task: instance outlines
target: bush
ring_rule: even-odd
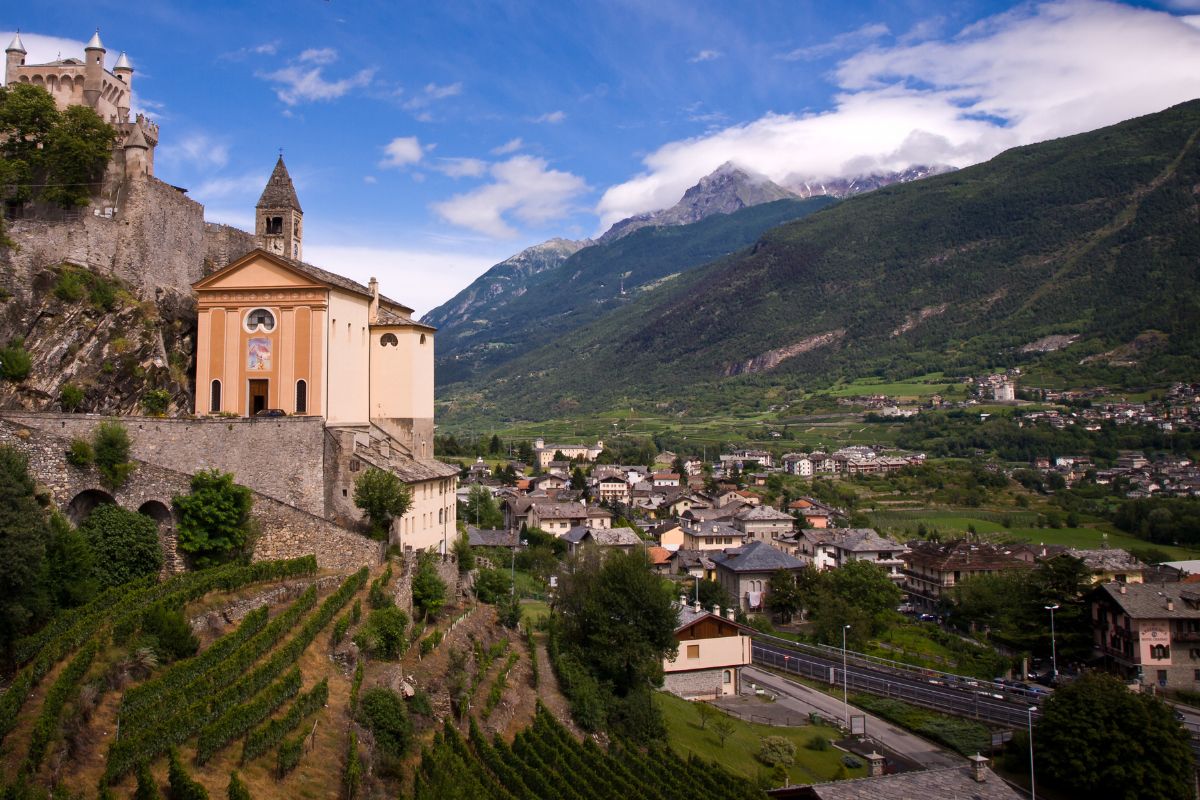
[[[80,527],[95,556],[95,575],[102,589],[123,584],[144,576],[156,575],[162,567],[162,553],[159,545],[157,525],[150,517],[109,504],[103,504],[94,509]]]
[[[394,605],[394,601],[379,581],[373,581],[370,586],[368,594],[368,606],[373,609],[378,609]]]
[[[132,800],[162,800],[162,796],[151,771],[148,762],[144,760],[137,765],[136,782],[136,789]]]
[[[78,410],[82,405],[85,399],[85,393],[81,388],[73,384],[68,383],[63,386],[60,392],[60,404],[64,411],[73,412]]]
[[[169,406],[171,397],[169,392],[164,389],[154,389],[145,393],[141,399],[141,404],[146,413],[152,416],[162,416],[167,410]]]
[[[445,603],[447,586],[437,574],[435,554],[426,551],[419,554],[417,567],[412,580],[412,596],[414,608],[421,613],[423,619],[435,618]]]
[[[173,747],[170,752],[168,774],[170,800],[208,800],[208,794],[205,788],[189,776],[181,762],[178,751]]]
[[[390,660],[398,659],[406,645],[406,631],[409,621],[405,612],[393,606],[373,610],[368,614],[366,622],[355,638],[355,642],[365,651],[374,657]]]
[[[285,740],[281,743],[277,753],[276,768],[277,778],[281,780],[288,774],[297,767],[303,754],[303,746],[307,735],[303,733]]]
[[[107,421],[97,427],[93,442],[95,465],[109,487],[115,491],[124,484],[135,466],[129,461],[130,444],[127,432],[119,422]]]
[[[76,268],[64,266],[59,273],[52,290],[53,295],[59,300],[70,303],[78,302],[85,296],[87,289],[87,284],[84,273]]]
[[[358,716],[362,723],[371,730],[383,764],[393,767],[408,751],[411,745],[413,732],[404,700],[395,692],[385,688],[373,688],[363,694],[359,702]]]
[[[252,496],[249,489],[235,483],[231,474],[214,469],[200,471],[192,477],[189,494],[172,498],[179,517],[177,528],[179,550],[187,554],[198,567],[207,567],[227,560],[246,550],[251,534],[250,512],[252,505]]]
[[[174,661],[194,655],[200,646],[198,641],[180,608],[169,608],[164,604],[156,604],[149,609],[143,618],[142,629],[144,634],[154,639],[153,648],[162,661]]]
[[[28,377],[32,369],[32,361],[30,355],[24,348],[22,342],[18,340],[5,347],[0,349],[0,378],[14,382],[21,382]]]
[[[477,574],[474,586],[475,593],[480,602],[491,604],[497,603],[501,600],[507,598],[511,591],[510,577],[507,571],[496,569],[481,569]]]
[[[227,791],[227,800],[251,800],[251,796],[248,789],[236,770],[230,772],[230,778]]]
[[[84,439],[76,438],[71,441],[70,449],[67,454],[67,461],[72,465],[78,468],[84,469],[90,466],[94,463],[94,453],[91,444]]]
[[[806,748],[816,751],[821,752],[829,750],[830,746],[829,740],[825,737],[819,734],[813,736],[806,744]]]
[[[430,697],[428,693],[422,690],[416,690],[408,702],[412,712],[428,718],[432,719],[434,715]]]

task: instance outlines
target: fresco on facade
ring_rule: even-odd
[[[251,371],[269,371],[271,367],[271,344],[269,339],[264,337],[255,337],[248,340],[248,353],[247,368]]]

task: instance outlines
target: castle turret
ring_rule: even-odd
[[[292,181],[281,154],[256,206],[256,245],[266,251],[299,261],[302,257],[302,211]]]
[[[16,68],[23,65],[27,54],[22,42],[18,31],[14,36],[11,42],[6,49],[6,70],[5,81],[6,85],[11,85],[16,79]]]
[[[127,87],[127,91],[118,96],[118,119],[122,122],[128,121],[132,91],[132,78],[134,70],[130,61],[125,52],[122,51],[113,69],[113,75]]]
[[[85,101],[92,109],[97,109],[99,99],[103,90],[104,66],[104,59],[106,51],[101,41],[98,27],[96,32],[85,47],[85,76],[83,93]]]

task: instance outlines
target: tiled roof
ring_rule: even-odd
[[[846,780],[807,787],[806,793],[792,796],[819,798],[821,800],[1018,800],[1024,796],[1008,786],[1002,779],[988,768],[983,769],[984,782],[973,780],[971,765],[958,766],[901,773],[877,777]]]
[[[1031,567],[1031,563],[1018,558],[1011,549],[989,543],[971,542],[964,539],[942,543],[917,540],[909,543],[910,552],[905,558],[911,563],[920,563],[941,571],[960,570],[976,571]]]
[[[903,550],[904,546],[898,542],[886,537],[880,536],[874,529],[865,528],[861,529],[833,529],[834,536],[832,542],[841,549],[852,552],[872,552],[882,550]]]
[[[581,518],[589,516],[587,510],[582,504],[574,503],[537,502],[532,505],[539,519],[556,519]]]
[[[646,549],[646,553],[652,565],[659,566],[669,564],[674,555],[671,551],[659,546],[651,546]]]
[[[1107,594],[1129,617],[1136,619],[1154,619],[1175,618],[1200,619],[1200,593],[1192,584],[1176,583],[1113,583],[1101,584],[1096,591]]]
[[[298,211],[302,210],[297,197],[294,186],[281,154],[255,208],[291,208]]]
[[[794,519],[789,515],[770,506],[764,505],[760,505],[742,509],[736,515],[737,519],[745,521],[783,521],[794,522]]]
[[[1144,570],[1146,565],[1127,551],[1120,549],[1072,549],[1067,550],[1067,554],[1079,559],[1093,572],[1117,572],[1126,571],[1131,572]]]
[[[517,533],[499,529],[480,529],[468,524],[467,531],[469,544],[473,547],[515,547],[517,543]]]
[[[723,568],[736,573],[759,572],[770,572],[780,569],[799,569],[805,566],[804,562],[762,541],[755,541],[738,548],[733,548],[711,557],[718,569]]]
[[[631,528],[598,529],[581,526],[574,526],[562,538],[574,544],[578,545],[589,539],[598,546],[614,546],[629,547],[643,545],[643,541]]]

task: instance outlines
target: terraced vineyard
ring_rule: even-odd
[[[590,740],[577,741],[541,706],[532,725],[517,735],[511,746],[498,737],[490,742],[473,722],[466,740],[448,723],[423,754],[415,779],[413,795],[416,800],[486,797],[498,800],[541,800],[548,797],[569,800],[627,800],[634,797],[649,800],[718,800],[764,797],[752,784],[710,763],[684,761],[664,746],[646,751],[614,744],[606,751]]]

